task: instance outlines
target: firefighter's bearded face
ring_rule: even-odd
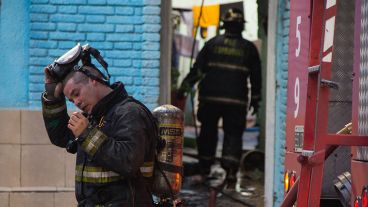
[[[75,72],[72,74],[63,81],[63,93],[69,100],[71,102],[81,110],[86,113],[90,114],[93,108],[96,104],[101,98],[99,94],[99,87],[102,87],[99,82],[88,77],[80,72]]]

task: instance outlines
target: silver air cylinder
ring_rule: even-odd
[[[183,142],[183,134],[184,130],[183,117],[183,112],[178,108],[172,105],[163,105],[154,109],[153,114],[156,118],[158,120],[159,132],[160,137],[165,140],[166,143],[164,148],[157,154],[158,162],[155,163],[155,167],[153,189],[153,194],[158,197],[163,198],[167,198],[174,196],[178,194],[181,188],[182,180],[182,172]]]

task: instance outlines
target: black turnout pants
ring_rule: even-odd
[[[201,127],[200,134],[197,140],[198,153],[201,158],[200,158],[199,162],[202,169],[205,173],[209,173],[211,165],[213,164],[218,140],[218,122],[222,116],[223,122],[224,138],[223,143],[222,158],[221,165],[228,173],[229,170],[237,172],[239,166],[242,150],[242,135],[245,128],[247,110],[245,106],[240,106],[206,103],[200,103],[197,116],[199,121],[201,122]]]

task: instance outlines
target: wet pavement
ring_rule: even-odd
[[[184,177],[181,190],[178,196],[183,202],[182,207],[210,207],[214,206],[219,207],[238,207],[249,206],[262,207],[264,200],[264,174],[263,169],[259,169],[254,167],[248,167],[253,165],[249,162],[242,166],[237,175],[237,183],[234,189],[228,189],[223,184],[225,177],[225,172],[218,163],[212,167],[210,176],[215,178],[203,182],[200,176],[197,175],[188,177]],[[192,158],[184,156],[184,162],[196,162],[196,160]],[[216,199],[209,199],[214,197],[215,194]],[[189,151],[193,152],[190,148]],[[213,190],[217,188],[217,191]]]

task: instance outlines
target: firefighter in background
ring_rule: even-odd
[[[122,82],[118,82],[111,85],[102,77],[102,73],[90,62],[81,66],[76,65],[79,60],[68,60],[79,56],[81,48],[77,46],[58,59],[56,67],[51,66],[45,69],[45,91],[42,95],[43,118],[50,140],[55,145],[66,149],[72,153],[77,152],[75,182],[75,190],[78,206],[88,207],[93,206],[132,207],[153,206],[152,197],[150,193],[149,178],[153,172],[153,166],[156,143],[157,127],[151,114],[145,106],[128,95]],[[65,97],[83,112],[74,112],[69,116],[66,109]],[[66,77],[56,77],[60,74]]]
[[[191,91],[195,83],[199,81],[199,103],[197,117],[201,124],[200,136],[196,139],[199,158],[199,163],[189,164],[184,166],[184,175],[202,174],[204,177],[209,175],[211,166],[214,162],[218,137],[217,136],[219,119],[222,118],[223,122],[224,137],[221,166],[226,170],[226,181],[228,186],[234,186],[236,182],[236,174],[238,170],[242,151],[242,135],[245,127],[249,101],[254,113],[258,112],[261,89],[261,69],[260,60],[257,49],[253,43],[247,40],[243,39],[241,34],[244,29],[244,17],[242,11],[234,8],[228,10],[222,19],[225,34],[216,36],[208,41],[198,55],[193,67],[183,81],[179,90],[179,96],[183,96],[187,93]],[[250,78],[251,88],[251,101],[248,97],[248,88],[247,79]]]

